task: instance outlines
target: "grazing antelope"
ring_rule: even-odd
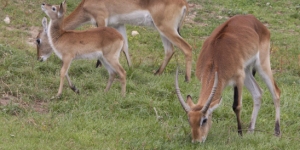
[[[121,34],[112,28],[106,27],[101,27],[88,30],[84,31],[70,31],[62,29],[65,10],[65,1],[59,5],[42,4],[41,7],[48,17],[50,17],[49,27],[47,27],[47,20],[45,17],[43,20],[43,25],[46,29],[49,42],[56,55],[61,59],[62,59],[63,63],[60,73],[60,84],[59,89],[57,94],[58,98],[62,92],[64,77],[66,76],[70,86],[74,92],[80,92],[76,88],[72,83],[68,75],[68,70],[72,60],[75,59],[97,59],[102,62],[109,73],[109,79],[105,91],[108,91],[114,79],[116,74],[118,74],[120,78],[121,82],[121,92],[123,96],[125,96],[126,86],[126,72],[122,67],[119,62],[119,56],[124,44],[124,41]]]
[[[193,103],[191,96],[187,96],[186,102],[184,102],[179,89],[178,82],[178,70],[176,74],[175,85],[178,98],[181,104],[188,116],[188,120],[191,126],[192,138],[192,142],[204,142],[211,126],[212,120],[212,113],[219,105],[221,101],[221,96],[222,92],[227,85],[232,85],[234,88],[234,100],[232,108],[236,115],[238,128],[238,133],[242,135],[241,119],[240,114],[242,106],[242,96],[243,84],[249,90],[253,98],[254,105],[248,132],[254,132],[256,120],[261,104],[262,91],[252,75],[252,69],[255,69],[260,75],[267,86],[272,96],[275,107],[276,114],[275,117],[275,135],[280,137],[280,90],[274,81],[270,65],[270,33],[264,25],[252,15],[238,15],[231,18],[216,28],[203,44],[202,49],[197,61],[196,68],[196,75],[202,84],[202,88],[200,92],[199,98],[196,104]]]
[[[37,50],[37,60],[41,61],[42,62],[47,60],[51,55],[53,51],[51,47],[48,39],[46,26],[43,25],[43,30],[40,30],[36,38]],[[123,51],[126,57],[128,66],[131,66],[130,61],[128,56],[129,55],[124,52],[126,51]],[[97,60],[96,68],[102,65],[100,60]]]
[[[129,62],[131,64],[128,52],[128,42],[126,32],[125,24],[128,24],[142,26],[148,26],[156,28],[159,32],[162,40],[165,52],[165,57],[160,67],[156,72],[157,75],[162,74],[166,66],[174,53],[173,45],[174,45],[181,49],[185,56],[186,64],[186,81],[190,81],[192,61],[192,48],[179,34],[179,29],[181,26],[188,9],[187,2],[184,0],[82,0],[75,10],[64,20],[64,29],[68,30],[73,29],[85,23],[91,23],[97,25],[98,27],[107,26],[113,27],[121,33],[125,42],[124,47],[124,51]]]

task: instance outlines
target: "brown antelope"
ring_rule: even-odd
[[[160,67],[155,74],[162,74],[166,66],[174,53],[173,46],[174,45],[180,48],[185,55],[186,65],[186,81],[190,81],[192,61],[192,51],[191,47],[179,34],[179,29],[183,21],[188,9],[187,2],[184,0],[82,0],[75,10],[64,20],[64,29],[68,30],[73,29],[85,23],[91,23],[97,25],[98,27],[103,26],[108,26],[113,27],[121,33],[125,42],[124,47],[124,51],[129,62],[129,66],[131,64],[128,52],[128,42],[126,32],[125,24],[128,24],[142,26],[148,26],[156,28],[159,32],[162,40],[165,52],[165,57]]]
[[[41,61],[46,61],[51,55],[53,51],[50,45],[47,34],[46,24],[44,25],[43,23],[43,30],[40,30],[36,38],[37,50],[37,60]],[[128,66],[131,66],[130,61],[128,56],[130,56],[124,52],[126,51],[123,51],[126,57]],[[102,65],[100,60],[97,60],[96,68],[97,67]]]
[[[195,105],[192,100],[191,96],[188,95],[185,103],[180,92],[178,84],[177,73],[175,82],[176,92],[180,102],[185,111],[186,111],[191,128],[192,136],[192,142],[204,142],[211,126],[212,120],[212,112],[217,108],[221,101],[221,96],[222,92],[227,85],[232,85],[234,88],[234,100],[232,108],[236,115],[238,128],[238,133],[242,135],[241,119],[240,114],[242,106],[242,96],[243,84],[249,90],[253,98],[254,105],[249,127],[247,132],[253,132],[255,128],[256,119],[261,105],[262,91],[252,74],[252,69],[255,69],[260,75],[267,86],[272,96],[275,107],[276,114],[275,117],[275,135],[280,137],[280,90],[274,81],[270,65],[270,33],[264,25],[252,15],[237,15],[228,20],[215,29],[212,33],[205,41],[197,61],[196,68],[196,75],[202,84],[202,86],[198,101]]]
[[[65,1],[59,5],[42,4],[41,7],[48,17],[50,17],[49,27],[47,27],[47,21],[45,17],[43,20],[43,26],[46,27],[48,39],[51,46],[56,55],[61,59],[62,59],[63,63],[60,73],[60,84],[57,96],[61,96],[63,85],[65,75],[67,79],[72,90],[76,92],[80,92],[76,88],[72,83],[68,75],[68,70],[71,63],[73,59],[97,59],[102,62],[109,73],[109,79],[105,91],[108,91],[114,79],[116,74],[118,74],[120,78],[121,82],[121,92],[123,96],[125,96],[126,88],[126,72],[122,67],[119,62],[119,56],[124,44],[124,41],[121,34],[112,28],[106,27],[101,27],[88,30],[84,31],[70,31],[62,29],[65,10]]]

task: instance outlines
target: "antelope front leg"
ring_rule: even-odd
[[[79,94],[79,91],[76,87],[71,81],[69,76],[67,72],[66,74],[66,77],[68,81],[69,85],[69,86],[75,93]]]
[[[70,65],[71,59],[65,59],[67,60],[63,61],[63,63],[62,67],[60,71],[60,84],[58,92],[56,96],[56,97],[60,97],[61,96],[64,82],[64,77],[67,76],[68,69]]]
[[[63,69],[63,67],[60,72],[60,83],[58,92],[56,96],[58,98],[62,97],[61,96],[63,86],[64,78],[64,74],[61,73],[64,73]]]

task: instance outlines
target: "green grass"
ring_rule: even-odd
[[[192,23],[186,23],[181,30],[181,34],[193,47],[193,75],[190,83],[184,83],[184,57],[181,51],[177,49],[175,54],[166,69],[163,75],[154,77],[153,73],[158,68],[164,57],[163,47],[158,33],[153,29],[139,27],[127,26],[130,52],[133,64],[133,68],[128,68],[123,53],[121,57],[121,63],[127,72],[127,94],[124,99],[120,93],[120,83],[116,81],[109,92],[104,93],[104,89],[108,79],[108,74],[105,68],[95,68],[96,61],[80,60],[73,62],[69,71],[70,77],[81,93],[77,96],[65,83],[62,99],[50,100],[57,92],[59,84],[59,71],[62,63],[54,54],[44,63],[37,62],[35,46],[27,44],[29,38],[34,38],[37,33],[31,34],[33,30],[41,29],[41,20],[44,15],[40,8],[41,0],[5,0],[0,2],[0,96],[2,102],[7,101],[8,105],[0,105],[0,149],[134,149],[264,149],[298,149],[300,140],[299,111],[300,101],[300,63],[299,57],[300,3],[296,0],[285,1],[265,0],[258,1],[250,0],[211,0],[207,1],[189,0],[189,4],[197,4],[199,9],[190,8],[190,14],[197,13]],[[261,109],[258,116],[256,127],[257,131],[253,134],[246,134],[241,138],[237,133],[237,125],[234,113],[231,108],[233,100],[233,93],[230,87],[223,92],[223,103],[213,114],[213,124],[205,144],[192,144],[189,125],[186,116],[177,99],[174,88],[174,78],[176,66],[180,65],[180,76],[179,80],[182,93],[192,95],[196,102],[201,86],[194,74],[195,64],[203,42],[212,30],[232,15],[252,13],[271,30],[272,40],[271,61],[275,79],[281,91],[281,121],[282,137],[278,138],[273,135],[275,115],[274,105],[267,89],[258,76],[256,78],[264,91]],[[242,113],[243,129],[246,130],[249,123],[253,105],[250,93],[245,90],[243,97],[243,108]],[[68,12],[72,11],[81,0],[68,0]],[[2,21],[7,14],[11,17],[11,24],[6,24]],[[132,38],[130,34],[132,30],[136,30],[141,34]],[[59,4],[62,0],[54,0],[50,2]],[[161,118],[157,119],[155,109]]]

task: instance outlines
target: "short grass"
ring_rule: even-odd
[[[79,88],[81,93],[77,95],[65,85],[61,99],[49,100],[57,92],[59,84],[59,73],[61,62],[54,54],[44,63],[37,62],[35,45],[33,44],[37,29],[41,29],[41,20],[44,15],[40,8],[41,0],[1,0],[0,5],[0,98],[1,102],[0,111],[0,149],[143,149],[268,149],[298,149],[300,140],[299,110],[300,102],[300,52],[299,48],[300,12],[300,2],[296,0],[285,1],[269,0],[204,0],[190,0],[190,10],[189,21],[183,27],[181,31],[182,36],[193,46],[193,70],[203,42],[213,29],[230,17],[236,14],[253,14],[271,30],[272,39],[271,61],[275,79],[281,90],[281,120],[282,138],[273,137],[275,113],[273,103],[266,87],[257,75],[258,82],[265,91],[254,134],[246,134],[242,137],[237,134],[237,125],[234,113],[231,108],[233,100],[233,93],[230,87],[223,92],[223,103],[213,114],[213,125],[206,142],[202,144],[192,144],[189,125],[185,114],[176,97],[174,87],[174,78],[176,66],[180,66],[180,85],[182,93],[192,95],[196,102],[201,86],[194,74],[190,83],[184,83],[184,58],[182,53],[178,48],[162,76],[154,76],[153,74],[163,60],[164,54],[162,44],[158,33],[153,29],[141,27],[127,26],[130,52],[133,64],[132,68],[127,67],[123,53],[120,60],[127,73],[127,95],[124,99],[120,94],[120,83],[116,81],[109,92],[103,93],[108,77],[108,72],[103,68],[95,68],[96,61],[80,60],[72,62],[69,74],[74,84]],[[243,95],[243,108],[242,112],[243,128],[246,132],[252,110],[252,97],[246,89]],[[67,0],[69,13],[79,4],[80,0]],[[6,24],[2,21],[7,14],[11,19],[11,24]],[[132,30],[136,30],[141,34],[132,38],[130,34]],[[60,4],[59,0],[45,1]]]

